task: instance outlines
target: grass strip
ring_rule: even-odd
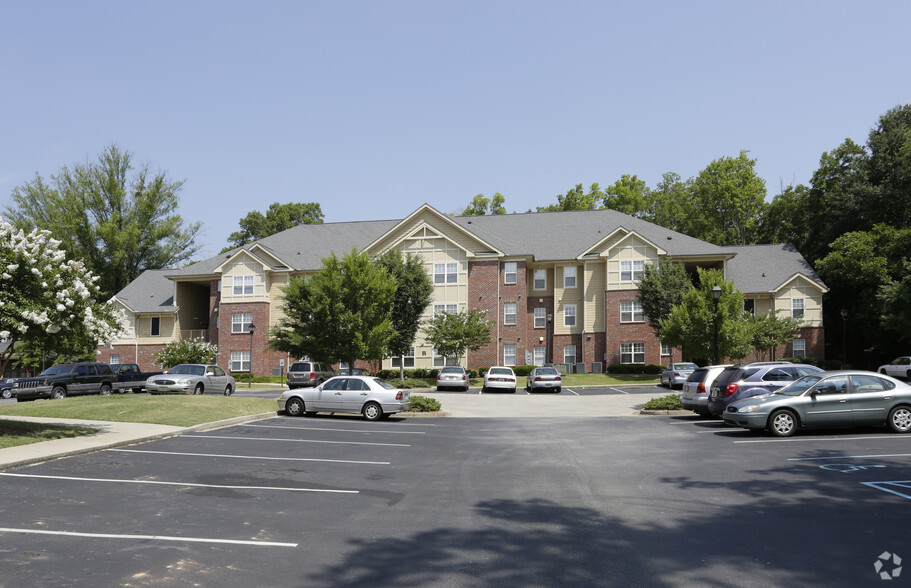
[[[0,419],[0,449],[59,439],[76,437],[95,433],[98,429],[81,426],[68,426]]]

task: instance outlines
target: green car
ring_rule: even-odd
[[[911,386],[892,377],[867,371],[831,371],[805,376],[767,396],[752,397],[731,403],[722,415],[725,424],[755,430],[767,429],[776,437],[789,437],[801,428],[820,428],[874,425],[887,425],[894,433],[911,433]]]

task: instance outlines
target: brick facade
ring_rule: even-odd
[[[218,343],[217,363],[230,372],[231,352],[251,352],[251,336],[248,332],[232,333],[232,316],[237,313],[252,313],[252,321],[255,328],[252,338],[252,370],[254,375],[272,375],[272,370],[280,368],[280,360],[286,359],[286,370],[288,366],[287,353],[269,349],[270,319],[270,305],[266,302],[246,302],[242,303],[223,303],[219,305],[216,339]]]

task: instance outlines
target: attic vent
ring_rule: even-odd
[[[672,236],[667,236],[667,240],[672,240]]]

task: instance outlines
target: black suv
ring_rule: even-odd
[[[708,409],[714,416],[721,416],[730,403],[750,397],[768,395],[803,376],[824,371],[820,368],[807,364],[796,364],[788,362],[755,362],[727,367],[712,381],[708,402]]]
[[[113,389],[114,374],[108,364],[94,362],[81,362],[53,366],[34,378],[22,378],[15,382],[14,387],[16,391],[17,401],[28,401],[42,398],[57,399],[75,395],[92,394],[110,395]]]

